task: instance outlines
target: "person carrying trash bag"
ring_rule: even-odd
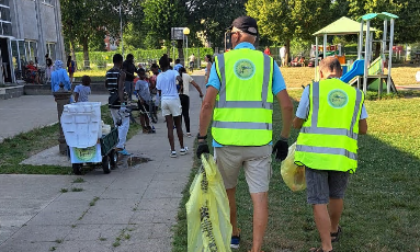
[[[203,102],[200,115],[200,126],[198,138],[197,156],[200,157],[202,153],[209,153],[209,148],[205,142],[208,127],[213,116],[212,134],[216,161],[222,177],[228,197],[230,210],[230,219],[232,230],[231,248],[238,249],[240,241],[240,231],[237,222],[235,195],[239,171],[243,167],[253,203],[253,238],[251,252],[261,252],[264,235],[268,220],[268,196],[269,182],[272,174],[271,159],[272,152],[276,153],[276,158],[282,160],[287,156],[288,148],[288,139],[292,125],[293,105],[287,92],[283,77],[277,64],[271,57],[255,49],[254,44],[258,35],[257,21],[247,15],[234,20],[229,30],[232,44],[235,49],[216,57],[210,73],[206,95]],[[279,141],[272,147],[272,124],[273,102],[274,95],[279,101],[283,119],[283,126]]]
[[[343,198],[348,182],[349,174],[355,172],[357,168],[358,135],[367,133],[367,114],[364,104],[364,95],[362,91],[354,88],[339,79],[342,73],[341,65],[335,57],[327,57],[320,62],[319,68],[321,81],[310,84],[305,89],[299,104],[293,124],[295,128],[300,129],[300,133],[297,140],[295,154],[295,164],[304,165],[307,188],[307,201],[313,208],[315,222],[321,239],[322,245],[318,248],[313,248],[309,251],[320,252],[333,252],[332,242],[338,241],[342,232],[339,222],[343,208]]]
[[[210,154],[201,155],[202,164],[190,188],[190,197],[186,205],[188,229],[188,252],[230,252],[230,242],[232,231],[232,227],[229,221],[229,209],[228,200],[221,176],[214,159]]]

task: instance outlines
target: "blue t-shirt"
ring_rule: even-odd
[[[78,101],[79,102],[88,102],[89,100],[89,95],[91,94],[91,90],[90,86],[85,86],[81,84],[80,84],[75,87],[74,92],[79,94]]]
[[[305,88],[298,106],[296,113],[296,117],[300,118],[301,119],[307,119],[307,118],[309,114],[309,86],[305,86],[307,87]],[[360,120],[366,119],[368,116],[366,109],[364,104],[363,103],[361,113]]]
[[[173,70],[178,71],[180,71],[178,70],[184,66],[179,63],[177,64],[173,67]]]
[[[272,91],[273,94],[276,95],[280,92],[286,88],[285,82],[277,63],[274,60],[273,70]],[[206,88],[210,86],[215,87],[218,91],[220,88],[220,83],[218,75],[217,75],[215,63],[213,63],[210,73],[209,79]],[[245,42],[243,42],[239,44],[233,49],[238,50],[246,48],[247,49],[251,49],[255,50],[255,48],[251,43]],[[223,146],[219,144],[213,140],[213,146],[216,147],[223,147]],[[272,144],[271,142],[270,145]]]

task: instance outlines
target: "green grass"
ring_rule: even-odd
[[[72,169],[69,167],[53,166],[39,166],[25,165],[19,164],[24,160],[44,150],[52,147],[58,144],[58,132],[59,128],[57,123],[53,125],[41,128],[37,128],[28,132],[19,134],[11,138],[6,138],[0,145],[0,174],[54,174],[67,175],[72,174]],[[109,110],[107,106],[101,106],[101,116],[103,121],[107,124],[113,125],[113,121]],[[127,137],[129,139],[138,133],[141,128],[139,124],[131,124]],[[73,183],[81,183],[81,179],[76,179]]]
[[[81,192],[85,189],[81,188],[72,188],[71,191],[74,192]]]
[[[75,179],[74,179],[72,183],[84,183],[85,181],[83,178],[79,177]]]
[[[364,252],[418,251],[420,247],[420,208],[417,197],[420,193],[419,173],[420,161],[420,134],[418,120],[420,116],[420,98],[366,101],[366,106],[368,113],[369,134],[360,138],[359,167],[356,173],[351,176],[349,186],[346,192],[344,212],[340,223],[343,228],[343,236],[339,243],[334,245],[334,251],[345,252]],[[284,184],[280,172],[280,163],[274,162],[269,194],[269,204],[270,214],[267,230],[264,241],[263,251],[272,252],[285,250],[292,251],[306,251],[311,247],[317,246],[320,242],[313,218],[312,208],[306,203],[306,191],[294,193]],[[252,205],[243,173],[240,174],[237,196],[239,226],[242,230],[242,238],[240,252],[248,251],[251,247],[252,233]],[[187,231],[185,205],[188,199],[189,183],[185,189],[178,216],[179,222],[174,228],[174,234],[173,251],[187,251]],[[277,105],[275,107],[274,118],[274,134],[276,139],[281,129],[281,116]],[[294,130],[289,144],[295,141],[298,131]],[[194,177],[198,164],[196,160],[190,177]]]
[[[68,191],[68,189],[64,188],[63,188],[59,191],[62,193],[67,193]]]
[[[90,206],[95,206],[96,202],[101,198],[97,197],[94,197],[94,199],[90,202]]]
[[[76,82],[81,81],[81,78],[85,75],[89,75],[92,81],[93,82],[104,81],[107,69],[108,70],[110,69],[106,68],[103,68],[105,69],[97,69],[87,70],[77,71],[74,73],[74,77],[76,80]]]

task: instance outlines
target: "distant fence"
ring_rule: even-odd
[[[175,61],[179,56],[177,48],[171,48],[169,55],[167,49],[155,49],[147,50],[139,49],[132,51],[124,51],[125,56],[128,54],[133,54],[135,61],[136,65],[139,64],[145,65],[145,67],[150,67],[150,64],[157,63],[159,59],[163,54],[167,54]],[[103,52],[93,51],[95,52],[89,52],[90,67],[95,68],[105,68],[113,64],[112,59],[114,54],[122,52],[116,51]],[[184,55],[184,59],[181,59],[186,67],[188,64],[188,59],[193,53],[195,57],[195,66],[199,66],[203,65],[204,59],[207,54],[213,55],[214,53],[213,48],[184,48],[183,51]],[[84,60],[83,56],[83,52],[76,52],[76,60],[78,69],[82,69]]]

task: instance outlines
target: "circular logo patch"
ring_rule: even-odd
[[[255,66],[253,62],[247,59],[241,59],[235,63],[234,70],[236,76],[242,80],[247,80],[253,77],[255,73]]]
[[[328,101],[329,105],[335,108],[341,108],[347,105],[348,101],[348,97],[346,93],[344,91],[337,89],[329,92],[328,97]]]
[[[75,153],[77,158],[82,161],[87,161],[91,160],[95,157],[96,153],[96,146],[92,146],[94,147],[84,148],[74,148]]]

